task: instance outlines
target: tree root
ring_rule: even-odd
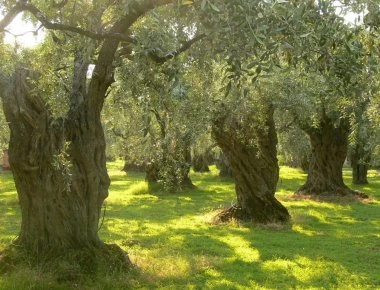
[[[106,273],[124,272],[134,268],[134,267],[127,254],[116,244],[104,244],[96,247],[92,246],[79,248],[61,249],[48,249],[42,254],[29,253],[24,247],[14,244],[0,252],[0,273],[8,273],[15,270],[22,265],[26,267],[37,268],[43,272],[52,274],[58,282],[77,281],[81,280],[85,276],[95,274],[99,272]]]
[[[217,224],[222,223],[226,223],[232,221],[253,222],[256,224],[266,225],[271,224],[286,224],[290,218],[288,214],[284,215],[278,214],[271,218],[253,217],[238,205],[232,205],[226,208],[221,211],[212,219],[212,223]]]
[[[337,187],[331,190],[320,192],[322,191],[311,186],[302,186],[294,195],[294,199],[300,198],[307,197],[311,199],[324,200],[338,200],[343,198],[346,199],[356,199],[360,200],[369,198],[369,195],[362,192],[351,189],[346,186],[341,187]]]
[[[231,205],[231,206],[224,209],[220,212],[213,218],[212,222],[216,224],[229,222],[233,220],[247,220],[248,218],[247,214],[243,211],[241,207],[237,205]]]

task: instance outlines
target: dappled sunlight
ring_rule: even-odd
[[[118,244],[126,251],[139,270],[139,274],[133,278],[133,284],[138,288],[154,289],[159,288],[180,289],[202,288],[219,289],[256,289],[321,288],[366,289],[368,285],[380,285],[378,260],[380,259],[380,203],[376,200],[369,204],[358,202],[338,203],[309,200],[295,200],[290,197],[297,188],[299,182],[304,176],[300,170],[286,167],[281,168],[283,179],[279,187],[278,199],[289,209],[292,217],[290,226],[259,226],[252,223],[232,223],[215,225],[210,222],[219,209],[236,201],[233,181],[220,181],[215,170],[207,174],[193,173],[192,178],[198,188],[177,193],[168,193],[149,189],[142,173],[125,173],[119,170],[121,162],[115,162],[110,170],[111,182],[110,192],[106,205],[103,207],[99,233],[105,242]],[[20,226],[20,209],[12,202],[18,200],[10,174],[0,176],[0,182],[5,177],[7,186],[0,188],[0,228],[1,232],[0,247],[7,245],[16,237]],[[370,188],[378,198],[380,184],[371,180],[369,184],[362,188]]]
[[[335,285],[332,287],[345,287],[345,289],[353,289],[349,286],[356,286],[366,282],[364,277],[352,273],[338,263],[336,263],[322,257],[315,259],[311,259],[304,256],[296,256],[293,260],[281,259],[276,259],[263,262],[262,266],[263,270],[269,273],[274,271],[274,275],[278,277],[280,275],[292,276],[304,286],[309,286],[324,283],[322,284]]]
[[[322,231],[318,231],[310,229],[307,229],[302,226],[298,224],[292,226],[292,230],[301,234],[309,236],[322,235],[324,235],[324,232]]]
[[[279,198],[290,196],[288,195],[293,195],[295,191],[299,189],[304,183],[306,179],[306,175],[302,170],[285,166],[280,166],[279,180],[277,185],[276,196],[281,197]]]
[[[260,258],[260,254],[258,250],[254,248],[251,247],[251,243],[247,241],[241,237],[233,235],[228,235],[230,236],[220,237],[219,240],[225,243],[232,249],[233,249],[237,258],[245,262],[254,262],[259,260]]]

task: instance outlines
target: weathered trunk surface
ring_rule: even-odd
[[[216,219],[221,221],[225,221],[232,218],[252,220],[259,223],[271,223],[284,222],[288,221],[290,217],[287,209],[274,197],[279,176],[279,169],[277,159],[277,139],[273,117],[274,108],[268,107],[266,124],[267,130],[253,127],[252,124],[226,123],[226,116],[219,117],[214,121],[213,130],[213,134],[216,141],[222,150],[230,164],[235,178],[235,185],[237,197],[237,205],[226,210],[219,214]],[[250,144],[250,138],[255,135],[257,138],[257,144]]]
[[[326,115],[320,124],[319,128],[310,128],[305,131],[309,136],[312,149],[307,179],[306,183],[296,192],[297,194],[316,195],[336,195],[343,196],[356,193],[344,184],[342,171],[348,150],[348,137],[349,131],[348,126],[343,120],[339,127],[334,126],[333,120],[332,122]]]
[[[366,152],[366,150],[359,145],[356,145],[351,152],[350,157],[351,164],[352,170],[352,182],[355,184],[368,184],[367,174],[368,172],[368,165],[370,161],[370,152]]]

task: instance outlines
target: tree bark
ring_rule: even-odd
[[[333,121],[325,115],[320,124],[319,128],[308,128],[304,131],[309,135],[312,149],[307,179],[306,183],[296,192],[297,194],[316,195],[336,195],[343,196],[356,193],[344,184],[342,171],[348,150],[348,140],[349,128],[348,123],[342,120],[340,126],[335,126]]]
[[[237,197],[237,205],[227,209],[217,216],[215,220],[225,221],[232,218],[252,220],[259,223],[268,223],[287,222],[290,217],[287,209],[274,197],[279,176],[279,170],[276,153],[277,138],[273,116],[274,110],[272,106],[269,106],[266,113],[265,129],[258,127],[255,128],[255,124],[243,124],[233,120],[231,124],[227,122],[226,114],[219,116],[214,120],[213,129],[213,136],[225,155],[231,166],[235,180],[235,186]],[[256,143],[251,145],[250,138],[254,136],[258,139]]]
[[[160,182],[167,190],[174,192],[180,191],[185,188],[195,188],[189,176],[191,164],[191,154],[189,141],[187,139],[188,136],[182,136],[182,132],[174,132],[174,134],[168,134],[168,122],[160,115],[158,111],[154,110],[154,114],[160,129],[160,138],[154,142],[159,142],[160,151],[156,153],[156,159],[147,167],[146,176],[146,180],[150,183]]]

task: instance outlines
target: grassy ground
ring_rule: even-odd
[[[292,216],[292,224],[286,227],[271,225],[263,227],[246,224],[212,225],[209,221],[219,207],[224,207],[235,200],[234,187],[231,180],[220,180],[215,169],[206,174],[191,174],[198,189],[177,194],[167,194],[149,191],[142,174],[132,173],[126,174],[120,171],[121,163],[110,163],[109,170],[112,181],[105,220],[100,232],[103,239],[110,243],[116,243],[128,252],[139,271],[125,274],[100,276],[77,283],[59,284],[51,277],[35,269],[21,268],[10,274],[0,276],[0,289],[123,289],[134,288],[157,289],[337,289],[380,289],[380,172],[370,171],[370,185],[356,188],[372,195],[375,199],[367,203],[351,202],[333,203],[291,199],[292,194],[303,182],[306,176],[299,170],[282,167],[277,197],[289,209]],[[10,174],[0,173],[0,247],[5,247],[17,234],[20,221],[15,190]],[[350,171],[344,171],[346,182],[350,184]]]

